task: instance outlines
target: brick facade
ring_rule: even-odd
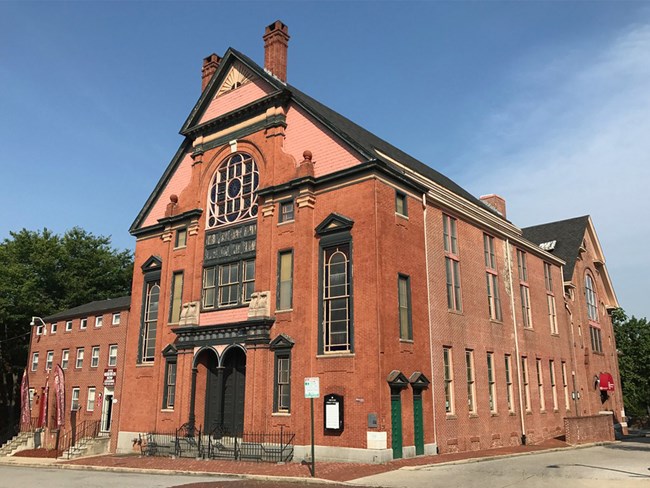
[[[129,296],[117,299],[95,302],[44,318],[45,328],[36,317],[30,342],[28,369],[29,387],[34,391],[32,407],[32,424],[36,424],[47,383],[49,387],[47,423],[42,426],[48,433],[56,429],[55,387],[53,370],[56,365],[62,365],[65,381],[65,423],[59,435],[60,443],[76,427],[87,421],[101,421],[100,431],[111,432],[119,423],[119,409],[122,391],[123,360],[126,349],[126,333],[129,320]],[[114,385],[105,386],[105,369],[115,370],[117,374]],[[56,435],[47,435],[43,437],[45,448],[55,448]],[[73,388],[79,390],[78,409],[72,404]],[[88,397],[90,388],[95,388],[95,400],[90,406]],[[106,397],[111,395],[114,400],[110,405],[111,415],[107,413],[109,408]],[[83,350],[83,358],[78,367],[77,360],[79,350]],[[109,357],[111,346],[117,348],[114,359]],[[52,364],[47,365],[48,352],[52,352]],[[93,348],[98,348],[98,359],[93,359]],[[38,362],[34,368],[34,354],[38,354]],[[115,449],[116,438],[112,438],[112,449]],[[68,351],[67,362],[63,356],[64,351]]]
[[[521,229],[505,219],[505,200],[493,194],[479,201],[448,179],[285,84],[288,29],[278,21],[266,29],[265,70],[234,50],[205,59],[202,95],[181,130],[185,140],[130,229],[136,240],[131,309],[126,335],[119,427],[114,443],[118,451],[131,451],[133,438],[144,432],[172,432],[184,423],[201,429],[226,428],[233,432],[270,432],[281,428],[295,433],[296,461],[307,455],[310,438],[310,402],[304,398],[303,379],[319,377],[321,398],[315,401],[315,440],[319,459],[350,459],[373,462],[425,453],[479,450],[539,441],[564,434],[566,416],[595,414],[604,409],[622,415],[615,351],[607,309],[617,305],[600,253],[589,255],[589,241],[575,269],[577,285],[588,267],[595,276],[603,336],[602,353],[585,355],[586,306],[563,274],[566,260],[523,236]],[[599,406],[588,386],[595,372],[612,372],[618,391]],[[324,397],[343,398],[342,430],[326,423]],[[580,390],[582,400],[575,404],[571,393]]]

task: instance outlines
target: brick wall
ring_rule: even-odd
[[[566,438],[566,442],[571,445],[576,445],[594,442],[613,441],[615,440],[613,425],[611,415],[592,415],[594,416],[576,417],[568,417],[564,419],[564,425]]]

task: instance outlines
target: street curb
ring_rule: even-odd
[[[497,455],[475,458],[471,458],[445,462],[435,463],[425,465],[411,466],[404,466],[398,470],[413,471],[435,468],[435,467],[452,465],[476,463],[501,459],[531,455],[580,449],[621,443],[618,441],[600,441],[602,442],[597,442],[565,447],[559,447],[533,451]]]

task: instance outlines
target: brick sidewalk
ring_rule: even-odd
[[[97,467],[107,467],[213,473],[304,478],[310,477],[309,466],[298,463],[277,464],[237,461],[180,459],[157,457],[144,457],[137,455],[105,455],[68,461],[61,464]],[[332,481],[347,481],[398,469],[403,467],[436,464],[540,451],[568,447],[566,443],[556,440],[549,440],[537,445],[504,447],[485,451],[436,455],[397,460],[382,464],[372,464],[325,462],[316,461],[316,477]]]

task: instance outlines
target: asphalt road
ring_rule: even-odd
[[[650,438],[643,438],[610,445],[542,453],[492,460],[451,465],[434,465],[427,467],[407,468],[355,480],[354,484],[395,488],[474,487],[487,488],[506,487],[529,488],[554,488],[558,487],[577,488],[623,488],[650,487]]]

